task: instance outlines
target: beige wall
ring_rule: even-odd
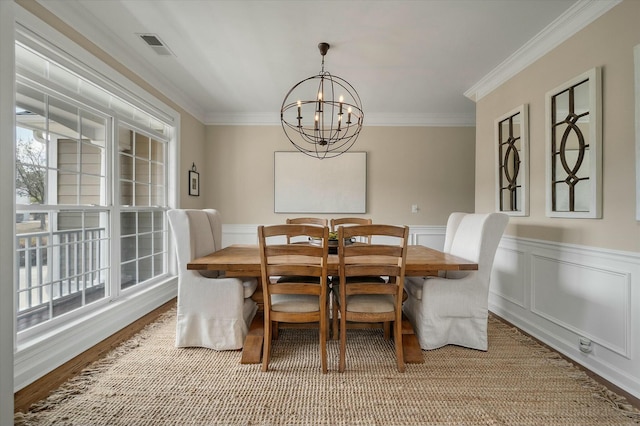
[[[203,182],[210,178],[210,171],[203,159],[205,158],[204,150],[205,128],[203,124],[187,113],[181,112],[180,152],[179,171],[179,180],[180,198],[178,207],[183,208],[202,208],[206,207],[205,198],[202,194],[202,186]],[[195,162],[196,169],[200,174],[200,179],[201,191],[198,197],[188,195],[188,173]]]
[[[367,213],[361,216],[370,217],[377,222],[413,225],[444,225],[451,211],[474,211],[474,145],[475,129],[471,127],[450,128],[444,127],[369,127],[365,125],[359,138],[351,151],[367,151]],[[235,224],[280,223],[289,217],[305,215],[274,214],[274,152],[295,150],[284,134],[281,126],[206,126],[205,164],[206,179],[201,179],[201,193],[204,194],[206,207],[220,209],[224,223]],[[415,214],[411,213],[411,204],[417,204],[421,210]],[[340,215],[317,215],[319,217],[335,217]]]
[[[626,0],[478,102],[476,108],[476,211],[494,211],[495,202],[494,119],[524,103],[529,104],[530,153],[530,217],[512,218],[506,233],[521,237],[632,251],[640,251],[640,225],[635,219],[635,190],[634,74],[633,47],[640,42],[640,1]],[[572,219],[546,218],[545,210],[545,93],[562,83],[596,66],[602,67],[603,107],[603,219]]]
[[[204,204],[204,197],[193,197],[188,195],[187,184],[187,175],[194,161],[200,170],[198,160],[203,158],[204,125],[144,80],[109,55],[72,28],[66,24],[35,1],[31,0],[14,0],[17,4],[41,19],[111,67],[179,113],[181,118],[180,135],[180,144],[179,183],[180,195],[178,201],[178,206],[184,208],[202,208]]]

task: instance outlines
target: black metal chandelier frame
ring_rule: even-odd
[[[328,43],[320,43],[318,47],[322,56],[322,67],[320,73],[302,80],[291,88],[285,97],[281,109],[281,121],[285,134],[293,145],[304,154],[321,159],[335,157],[349,150],[355,142],[362,128],[364,117],[361,100],[355,88],[345,80],[324,70],[324,58],[330,46]],[[308,100],[309,86],[315,87],[314,100]],[[297,97],[300,93],[304,93],[304,97]]]

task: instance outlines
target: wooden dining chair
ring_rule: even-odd
[[[372,224],[372,219],[368,218],[352,217],[344,217],[340,218],[332,218],[330,221],[330,228],[331,232],[337,232],[338,226],[367,225]],[[337,304],[333,300],[330,302],[332,311],[332,339],[338,340],[339,330],[337,308]],[[358,242],[369,244],[371,243],[371,236],[369,235],[364,236],[354,237],[355,241]],[[332,286],[333,288],[334,279],[336,287],[339,283],[339,277],[331,277]],[[371,279],[381,282],[385,282],[379,277],[371,277]],[[338,296],[334,293],[333,293],[332,299]]]
[[[324,218],[308,217],[301,217],[297,218],[286,218],[286,224],[312,225],[324,227],[328,226],[328,220]],[[293,242],[290,238],[287,242]],[[294,239],[295,242],[299,239]]]
[[[339,372],[345,371],[347,322],[382,323],[386,329],[392,323],[398,372],[405,372],[402,343],[402,312],[403,290],[409,228],[405,226],[383,225],[368,225],[341,226],[338,229],[338,249],[340,284],[333,289],[337,294],[336,300],[340,315],[340,349]],[[345,239],[371,235],[375,241],[370,244],[345,244]],[[382,276],[389,278],[383,283],[371,278]]]
[[[328,226],[328,220],[323,218],[307,217],[302,217],[298,218],[286,218],[286,224],[310,225],[324,227]],[[314,277],[287,276],[283,276],[278,278],[278,282],[284,282],[305,280],[313,282],[316,281]],[[296,236],[294,237],[287,237],[286,239],[287,243],[294,243],[307,242],[310,238],[306,236]]]
[[[258,234],[261,262],[261,274],[263,286],[264,306],[264,340],[262,370],[267,372],[271,354],[272,334],[273,326],[280,322],[291,323],[306,323],[317,322],[319,326],[319,337],[322,373],[327,373],[327,354],[326,343],[328,331],[328,296],[327,273],[328,245],[328,227],[306,225],[284,224],[284,225],[258,226]],[[283,243],[283,237],[292,238],[300,236],[311,237],[322,243]],[[271,279],[282,275],[292,277],[303,277],[303,279],[280,282]]]
[[[372,224],[372,219],[368,218],[350,217],[345,217],[341,218],[332,218],[330,221],[330,232],[337,232],[338,226],[363,225],[367,225]],[[359,239],[359,242],[371,243],[371,236],[364,236]]]

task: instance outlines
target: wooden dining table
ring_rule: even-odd
[[[241,276],[261,278],[261,263],[258,245],[236,245],[228,246],[205,256],[195,259],[188,263],[187,269],[203,271],[207,270],[224,271],[226,277]],[[430,276],[437,275],[440,271],[463,270],[478,270],[477,263],[421,245],[408,245],[405,273],[406,276]],[[249,328],[249,332],[244,343],[241,364],[261,363],[263,337],[263,324],[261,312],[254,319]],[[423,362],[422,352],[412,327],[408,320],[403,320],[403,345],[405,362],[412,363],[419,363]],[[337,255],[330,254],[328,260],[328,275],[337,276],[338,272],[339,260]],[[252,298],[261,306],[263,305],[261,284]],[[288,260],[295,261],[295,256]]]

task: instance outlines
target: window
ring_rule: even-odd
[[[168,235],[165,217],[169,198],[169,145],[174,142],[175,129],[171,118],[161,111],[47,45],[24,29],[18,32],[16,44],[16,203],[17,299],[17,331],[31,335],[58,326],[66,317],[81,315],[129,293],[143,289],[168,276]]]

